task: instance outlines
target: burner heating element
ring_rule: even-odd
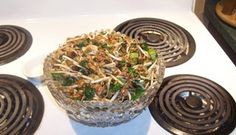
[[[44,109],[44,104],[43,99],[37,88],[32,84],[26,80],[23,79],[16,76],[15,76],[0,74],[0,134],[3,135],[31,135],[35,132],[39,125],[41,121],[43,115]]]
[[[204,135],[212,134],[217,135],[228,134],[233,131],[236,125],[236,105],[233,99],[225,89],[214,82],[205,78],[197,76],[191,75],[176,75],[169,77],[165,78],[153,102],[150,104],[149,108],[152,115],[159,125],[160,124],[163,128],[174,134],[184,134],[189,135],[193,134]]]
[[[32,37],[30,33],[22,27],[10,25],[0,25],[0,65],[8,63],[16,59],[24,54],[30,47],[32,43]]]
[[[186,30],[179,26],[173,23],[164,20],[153,18],[138,18],[136,19],[129,20],[125,22],[124,22],[117,26],[114,30],[120,32],[147,44],[150,47],[156,48],[163,57],[167,67],[170,67],[178,65],[183,63],[190,59],[193,55],[195,51],[195,42],[193,38]]]

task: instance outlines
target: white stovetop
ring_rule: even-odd
[[[181,26],[191,33],[196,43],[196,51],[194,55],[190,60],[183,64],[178,66],[166,69],[165,76],[180,74],[192,74],[205,77],[214,81],[222,86],[236,99],[236,85],[235,80],[236,72],[236,68],[224,52],[191,10],[191,3],[186,0],[178,0],[178,2],[182,2],[183,9],[178,5],[174,6],[171,3],[169,7],[162,7],[168,5],[168,2],[164,4],[159,3],[151,0],[147,0],[147,2],[143,2],[136,4],[129,11],[127,6],[122,8],[114,7],[114,9],[110,6],[110,12],[101,12],[106,10],[103,5],[101,10],[97,8],[93,11],[83,12],[86,8],[77,3],[79,9],[77,15],[72,8],[76,8],[74,0],[71,4],[71,8],[67,7],[68,11],[63,12],[60,10],[58,15],[51,11],[48,6],[45,7],[46,11],[39,12],[39,9],[35,9],[39,3],[41,7],[43,7],[39,0],[31,6],[18,9],[18,13],[3,8],[0,14],[0,25],[6,24],[17,25],[25,28],[30,31],[33,37],[33,44],[27,53],[18,59],[5,65],[0,66],[0,74],[11,74],[26,78],[23,73],[24,64],[33,59],[36,59],[41,56],[49,53],[58,47],[59,44],[64,42],[66,38],[100,29],[112,29],[123,21],[138,17],[152,17],[164,19],[175,23]],[[118,135],[132,135],[136,134],[141,135],[168,135],[170,134],[158,125],[151,116],[149,110],[147,109],[135,119],[127,123],[115,127],[103,128],[88,127],[70,120],[62,109],[58,106],[49,92],[46,86],[38,85],[37,86],[43,96],[45,104],[45,112],[41,123],[34,135],[95,135],[105,135],[109,134]],[[17,1],[13,4],[10,0],[7,4],[12,6],[14,5],[21,4]],[[118,3],[114,0],[108,2],[111,6]],[[62,1],[59,5],[59,9],[64,9],[63,3]],[[146,4],[147,8],[136,9],[137,7],[141,7]],[[128,5],[132,6],[131,1],[128,1]],[[67,15],[67,12],[73,12],[73,14]],[[236,134],[236,129],[231,135]],[[57,3],[51,7],[56,7]],[[29,9],[32,13],[27,12]],[[137,3],[141,1],[133,1]],[[88,9],[92,9],[92,7],[88,7]],[[170,8],[174,10],[166,10]],[[122,12],[118,12],[120,8]],[[47,10],[49,14],[45,14]],[[11,16],[7,16],[8,12]],[[188,6],[183,5],[187,3]],[[154,5],[150,4],[154,2]]]

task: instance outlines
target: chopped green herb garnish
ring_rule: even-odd
[[[135,71],[134,68],[130,67],[129,66],[128,71],[129,73],[133,73]]]
[[[134,77],[138,77],[140,75],[136,72],[134,72],[133,75]]]
[[[58,81],[59,81],[63,80],[64,76],[63,78],[63,73],[51,73],[53,80]]]
[[[86,39],[87,43],[90,43],[91,39],[89,38]]]
[[[119,63],[123,68],[126,64],[126,63],[123,59],[122,61],[119,61]]]
[[[143,95],[144,95],[144,89],[140,87],[139,87],[135,89],[134,93],[131,94],[131,98],[132,100],[136,100],[137,99]]]
[[[77,48],[82,49],[85,45],[85,43],[84,42],[80,42],[80,43],[75,45]]]
[[[122,61],[119,61],[117,65],[117,67],[121,70],[123,70],[126,65],[126,63],[123,59]]]
[[[113,86],[112,90],[115,92],[119,91],[120,89],[121,91],[122,85],[119,83],[115,83]]]
[[[66,77],[62,74],[64,73],[51,73],[53,80],[60,82],[63,86],[69,86],[73,84],[74,84],[76,79],[73,77]]]
[[[151,48],[150,49],[149,47],[148,52],[152,60],[156,60],[157,58],[157,53],[155,49]]]
[[[63,79],[62,84],[64,86],[70,86],[74,84],[75,82],[75,78],[73,77],[67,77]]]
[[[147,43],[145,41],[141,46],[142,49],[146,51],[148,51],[149,48],[148,47]]]
[[[87,60],[83,60],[79,63],[82,67],[86,67],[88,65],[88,61]]]
[[[135,68],[129,67],[128,69],[128,73],[131,73],[134,77],[138,77],[139,74],[133,69]]]
[[[84,75],[89,75],[89,71],[85,69],[80,68],[79,72],[80,72]]]
[[[84,96],[85,94],[85,99],[88,100],[92,100],[95,95],[95,89],[89,86],[86,86],[85,89]]]
[[[104,43],[104,45],[103,43],[101,47],[104,48],[109,48],[107,44],[108,43]]]

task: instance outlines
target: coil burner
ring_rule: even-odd
[[[31,135],[35,132],[39,125],[41,121],[43,115],[44,109],[44,104],[43,99],[37,88],[32,84],[26,80],[23,79],[16,76],[0,74],[0,134],[3,135]]]
[[[165,129],[174,134],[178,134],[191,135],[193,134],[204,135],[212,134],[217,135],[228,134],[233,131],[236,125],[236,105],[234,100],[224,88],[212,81],[202,77],[191,75],[176,75],[165,78],[154,100],[150,105],[149,108],[152,115],[157,122],[159,124]]]
[[[171,22],[164,20],[153,18],[137,18],[135,19],[129,20],[118,25],[114,30],[130,36],[131,37],[136,39],[142,42],[146,42],[148,46],[152,47],[157,49],[163,57],[166,64],[166,67],[170,67],[182,64],[183,63],[190,59],[193,55],[195,51],[195,42],[192,36],[186,30],[179,26]]]
[[[24,54],[30,47],[32,43],[32,37],[30,33],[25,29],[21,27],[17,26],[9,25],[0,25],[0,65],[2,65],[10,62],[18,58]]]

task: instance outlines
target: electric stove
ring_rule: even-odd
[[[195,86],[195,82],[191,89],[185,89],[178,93],[174,91],[177,103],[171,101],[168,106],[174,106],[179,112],[176,114],[170,111],[167,115],[163,114],[163,118],[168,119],[174,117],[179,119],[172,119],[171,124],[167,125],[165,120],[156,118],[149,107],[141,113],[138,117],[127,123],[119,125],[114,127],[100,128],[86,126],[70,119],[64,110],[59,107],[50,93],[46,85],[40,81],[40,73],[42,73],[42,59],[48,54],[54,50],[69,37],[104,29],[114,29],[130,36],[146,42],[149,46],[161,51],[166,63],[165,80],[169,81],[176,77],[182,79],[182,75],[192,78],[199,77],[201,81],[204,80],[212,85],[216,86],[225,91],[226,98],[230,98],[230,101],[236,100],[235,84],[236,68],[204,26],[192,11],[192,6],[195,1],[184,0],[170,1],[153,1],[149,0],[145,1],[106,0],[94,1],[90,0],[84,1],[63,0],[59,1],[54,0],[50,1],[31,1],[27,0],[19,1],[14,0],[2,2],[0,12],[0,58],[5,58],[0,60],[0,72],[5,78],[15,78],[17,82],[22,82],[22,79],[26,80],[35,86],[34,91],[38,91],[42,97],[44,104],[44,111],[39,112],[42,116],[42,120],[37,120],[35,126],[29,126],[32,122],[28,122],[28,127],[32,127],[32,131],[27,134],[43,135],[48,134],[66,135],[64,134],[77,135],[109,134],[118,135],[122,134],[131,135],[135,134],[144,135],[157,135],[183,134],[184,131],[187,134],[199,133],[195,130],[201,130],[203,135],[208,127],[202,127],[198,125],[210,126],[204,122],[206,117],[195,114],[198,112],[203,115],[212,116],[216,123],[211,126],[215,126],[212,131],[218,131],[225,133],[230,130],[232,135],[236,133],[234,126],[230,127],[216,128],[220,125],[216,122],[222,120],[224,123],[227,119],[236,117],[228,114],[229,109],[234,112],[230,103],[225,106],[225,99],[219,100],[218,95],[222,96],[222,94],[216,94],[210,90],[207,91],[208,95],[203,92],[197,88],[206,86]],[[163,106],[162,110],[154,111],[159,113],[165,108],[167,97],[163,96],[161,98],[162,102],[156,103],[159,95],[166,95],[165,91],[160,90],[152,105],[157,106]],[[192,121],[188,122],[185,121],[183,125],[179,124],[180,116],[189,116],[182,119]],[[192,127],[193,131],[188,133],[186,127],[191,122],[194,123]],[[20,35],[23,39],[14,38],[15,36],[8,37],[6,33],[16,33],[11,35]],[[126,24],[134,27],[135,32],[127,32],[131,27]],[[11,45],[10,41],[15,41],[19,41],[17,45]],[[216,108],[219,112],[223,112],[223,114],[211,112]],[[167,127],[163,127],[159,122],[163,120]],[[6,51],[4,46],[8,46],[10,49]],[[205,112],[206,108],[211,108],[209,112]],[[40,119],[32,116],[28,119]],[[218,88],[216,93],[223,93]],[[192,120],[199,118],[199,123]],[[191,114],[184,114],[190,110]],[[235,123],[232,118],[230,124]],[[224,105],[227,110],[221,109]],[[177,129],[173,132],[170,128]],[[6,58],[4,54],[10,54]],[[136,24],[140,21],[144,23]],[[172,126],[177,124],[177,128]],[[6,31],[4,27],[9,28]],[[191,93],[187,90],[193,90]],[[39,104],[37,101],[33,104]]]

